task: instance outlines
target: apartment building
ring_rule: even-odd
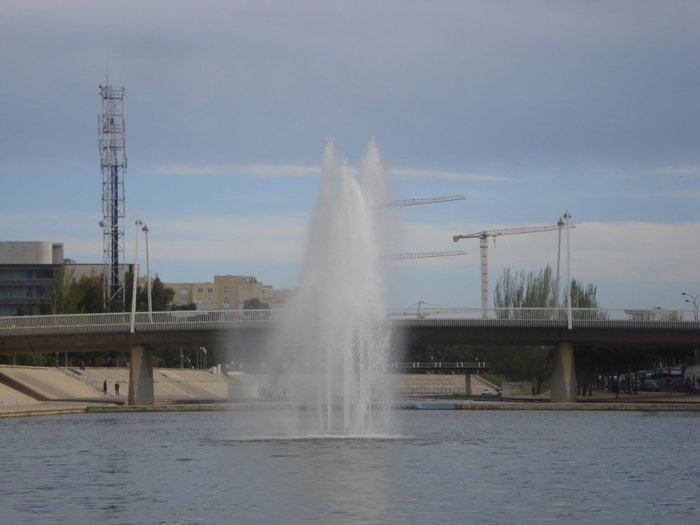
[[[172,306],[184,306],[195,303],[197,310],[215,310],[242,309],[245,301],[256,298],[271,308],[283,303],[290,290],[275,290],[272,285],[266,285],[259,281],[253,276],[242,276],[225,275],[221,276],[215,276],[213,282],[201,283],[164,283],[165,286],[173,289],[176,292],[172,302]]]

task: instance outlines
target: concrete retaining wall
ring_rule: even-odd
[[[504,382],[502,386],[502,394],[503,398],[519,398],[525,396],[532,396],[532,383],[528,382]]]
[[[125,367],[89,367],[84,370],[43,367],[20,367],[2,366],[0,373],[12,378],[14,387],[10,384],[0,385],[0,404],[30,402],[40,399],[52,401],[60,400],[127,401],[129,389],[129,369]],[[230,371],[228,375],[219,374],[204,370],[176,369],[163,369],[157,368],[153,370],[154,393],[156,401],[190,400],[195,401],[239,401],[265,399],[304,398],[304,390],[283,376],[274,374],[250,374]],[[496,392],[497,386],[476,375],[438,374],[391,374],[388,379],[386,386],[394,395],[402,397],[439,396],[479,394],[485,387]],[[114,386],[118,382],[121,389],[117,397]],[[107,394],[103,395],[103,382],[107,381]],[[312,381],[300,381],[308,386]]]
[[[423,374],[396,374],[391,377],[392,389],[394,394],[400,396],[454,395],[466,395],[466,385],[468,376],[463,375]]]

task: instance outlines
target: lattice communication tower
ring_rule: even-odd
[[[124,176],[127,165],[123,103],[125,88],[113,88],[109,85],[99,85],[99,93],[101,100],[101,113],[98,119],[98,126],[100,158],[100,164],[102,175],[102,219],[99,224],[103,229],[103,304],[106,309],[117,300],[125,305],[125,289],[123,279],[123,272],[120,272],[120,260],[124,262],[124,233],[123,224],[125,216],[125,189]]]

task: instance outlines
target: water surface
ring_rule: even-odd
[[[390,412],[392,425],[369,437],[275,436],[280,427],[268,422],[284,419],[285,413],[268,411],[97,414],[0,420],[0,430],[5,446],[0,473],[1,524],[44,523],[334,523],[636,523],[700,523],[700,473],[696,464],[700,447],[700,417],[693,413],[681,413],[400,410]]]

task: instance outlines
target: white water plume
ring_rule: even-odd
[[[339,166],[333,142],[329,143],[324,154],[322,179],[316,209],[310,229],[304,270],[299,288],[286,310],[285,322],[277,344],[277,366],[284,371],[280,374],[278,388],[286,398],[300,406],[317,409],[316,428],[294,429],[307,434],[368,435],[375,430],[372,413],[379,401],[386,401],[386,364],[391,333],[385,299],[384,279],[379,273],[379,204],[386,201],[384,173],[376,145],[372,140],[360,166],[359,181],[350,173],[346,165]]]

